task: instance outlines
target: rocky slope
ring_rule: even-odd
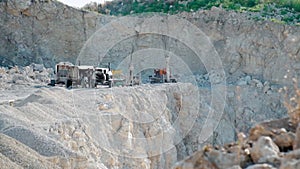
[[[9,100],[2,97],[0,104],[1,128],[0,147],[1,161],[5,167],[15,166],[25,168],[141,168],[170,168],[177,160],[177,154],[182,154],[186,148],[182,140],[192,126],[196,118],[203,120],[205,113],[200,118],[197,111],[198,103],[197,94],[197,88],[190,84],[173,84],[169,85],[147,86],[139,86],[131,88],[119,87],[111,89],[106,88],[100,89],[79,89],[69,90],[62,88],[48,88],[44,87],[37,89],[28,86],[21,96],[16,95],[14,90],[3,90],[3,95],[14,97]],[[181,144],[181,149],[176,148],[177,144]]]
[[[81,89],[67,90],[59,87],[49,88],[45,86],[49,76],[45,76],[46,72],[44,68],[37,70],[34,65],[23,68],[1,69],[1,79],[0,109],[1,155],[1,161],[5,167],[13,166],[27,168],[55,168],[136,168],[170,168],[178,161],[202,148],[207,144],[218,145],[232,142],[237,138],[236,131],[246,131],[257,121],[284,116],[285,111],[278,97],[280,96],[275,89],[268,88],[265,95],[257,94],[262,90],[264,85],[260,87],[250,80],[249,85],[229,87],[227,100],[224,113],[209,117],[212,108],[211,101],[211,89],[204,87],[199,88],[191,83],[185,83],[158,85],[145,85],[133,87],[117,87],[110,89],[105,88],[93,89]],[[217,129],[213,131],[208,129],[204,124],[214,124]],[[249,94],[254,91],[257,93],[253,97]],[[257,114],[253,111],[270,112]],[[22,79],[15,78],[22,76]],[[28,155],[23,154],[29,151]],[[203,139],[203,134],[207,136]]]

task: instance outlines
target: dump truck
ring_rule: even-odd
[[[142,84],[141,83],[141,76],[133,76],[132,81],[129,81],[128,78],[123,75],[122,70],[111,70],[109,63],[107,67],[99,67],[87,65],[74,65],[69,62],[61,62],[55,65],[55,77],[51,81],[49,85],[54,86],[56,85],[65,86],[68,88],[73,87],[92,88],[96,88],[100,85],[101,86],[106,86],[110,87],[115,86],[138,85]],[[152,83],[159,83],[163,82],[164,77],[167,74],[161,70],[156,73],[152,79]]]
[[[112,73],[109,68],[104,68],[86,65],[73,65],[72,63],[68,62],[61,62],[55,65],[55,74],[56,76],[52,79],[50,84],[49,85],[53,86],[58,85],[65,86],[68,88],[71,86],[75,87],[90,88],[97,87],[97,85],[106,85],[110,87],[112,86],[114,80],[112,77]]]
[[[70,80],[71,79],[78,78],[75,72],[74,72],[76,68],[72,63],[68,62],[61,62],[57,64],[56,64],[55,68],[55,72],[53,73],[57,76],[52,79],[51,81],[51,85],[59,84],[63,85],[67,85],[68,79]]]

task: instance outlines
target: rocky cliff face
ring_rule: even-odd
[[[24,65],[28,65],[33,62],[37,63],[41,63],[48,67],[53,67],[58,61],[70,61],[75,63],[83,46],[95,31],[102,27],[114,19],[114,18],[72,8],[55,1],[44,1],[15,0],[0,2],[0,10],[2,14],[0,20],[1,32],[0,36],[1,42],[0,53],[2,65],[13,64]],[[236,82],[239,77],[245,75],[252,75],[264,81],[267,80],[278,83],[284,83],[283,76],[287,74],[287,69],[289,75],[293,75],[298,74],[300,67],[299,55],[300,43],[299,27],[277,24],[265,21],[256,21],[247,19],[247,14],[241,14],[232,12],[228,12],[214,7],[211,11],[201,11],[193,13],[183,13],[178,16],[185,18],[195,25],[209,37],[214,46],[221,58],[226,72],[228,82]],[[104,62],[119,60],[132,51],[129,44],[124,40],[119,44],[115,45],[107,55],[109,59]],[[137,44],[135,51],[149,47],[163,48],[162,37],[153,36],[146,38],[142,36]],[[196,60],[192,57],[195,53],[186,49],[180,42],[173,39],[174,42],[168,44],[165,48],[176,48],[172,52],[181,52],[178,54],[186,58],[188,63]],[[199,70],[192,67],[193,72],[202,73],[206,70],[203,67]],[[100,49],[95,48],[96,52]]]
[[[0,1],[0,7],[1,17],[0,21],[1,33],[1,47],[0,51],[1,61],[1,65],[13,64],[22,65],[28,65],[31,63],[41,63],[48,67],[54,66],[57,62],[67,60],[74,62],[81,48],[90,35],[105,23],[109,22],[109,17],[106,17],[92,13],[72,8],[56,1],[26,0],[15,0],[11,1]]]
[[[286,80],[283,80],[284,75],[298,76],[300,54],[299,53],[299,39],[300,41],[299,27],[294,27],[285,25],[281,25],[270,22],[247,20],[247,15],[230,12],[226,12],[218,9],[213,9],[209,12],[205,11],[201,11],[196,14],[191,14],[183,15],[200,28],[210,37],[222,60],[227,74],[228,80],[236,78],[243,74],[252,75],[262,80],[269,80],[275,83],[283,84]]]

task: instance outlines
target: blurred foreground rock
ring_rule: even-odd
[[[256,125],[251,129],[247,138],[243,139],[239,139],[237,143],[232,143],[230,147],[225,145],[220,147],[206,146],[204,149],[197,152],[193,155],[178,163],[172,168],[177,169],[198,169],[207,168],[197,162],[204,160],[213,167],[220,169],[236,168],[257,169],[273,169],[277,168],[284,169],[299,169],[300,165],[300,152],[296,145],[293,149],[293,144],[298,144],[299,135],[295,134],[296,129],[289,124],[289,118],[264,122]],[[235,154],[232,153],[232,148],[237,150]],[[211,154],[215,154],[214,158],[210,158]],[[225,158],[229,156],[234,156],[231,158]],[[281,138],[285,136],[285,139]]]

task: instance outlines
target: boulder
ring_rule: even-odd
[[[258,139],[262,136],[268,136],[270,137],[274,135],[274,133],[270,130],[263,126],[259,124],[250,129],[249,135],[249,139],[253,141],[259,140]]]
[[[274,143],[270,137],[263,136],[259,138],[257,142],[255,142],[253,147],[252,147],[250,151],[252,160],[256,163],[259,162],[263,163],[264,162],[268,162],[268,158],[277,158],[280,151],[279,150],[278,146]]]
[[[250,83],[250,85],[255,86],[253,87],[263,88],[263,85],[261,81],[257,79],[252,79]]]
[[[300,160],[292,160],[288,161],[284,162],[286,163],[282,163],[282,166],[281,164],[280,169],[299,169],[300,167]]]
[[[240,161],[245,161],[245,157],[242,155],[241,155],[234,153],[228,153],[217,150],[211,150],[211,151],[206,153],[207,156],[210,161],[216,166],[220,169],[226,169],[226,168],[238,165],[242,162]]]
[[[245,169],[277,169],[272,166],[273,165],[266,164],[257,164],[250,166]]]
[[[10,69],[9,69],[8,73],[11,75],[17,73],[19,73],[19,68],[16,66],[14,67]]]
[[[243,169],[238,165],[233,166],[226,169]]]
[[[295,142],[295,134],[291,132],[283,132],[278,135],[274,136],[273,140],[276,145],[280,148],[282,149],[289,148],[293,147],[293,143]]]
[[[199,151],[195,153],[194,152],[193,156],[188,157],[188,158],[183,161],[179,162],[174,165],[173,169],[209,169],[218,169],[213,163],[208,160],[206,156],[205,156],[203,151]]]
[[[43,69],[45,69],[43,64],[31,64],[32,70],[35,71],[41,72],[45,70]]]
[[[285,154],[283,158],[286,159],[290,160],[293,159],[300,159],[300,149],[296,149],[298,150],[294,150]]]
[[[300,149],[300,124],[299,124],[296,130],[295,139],[294,138],[293,148],[294,150],[299,149]]]

